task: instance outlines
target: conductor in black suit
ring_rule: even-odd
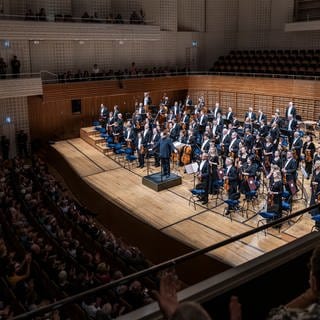
[[[173,144],[171,139],[168,135],[167,129],[162,132],[162,134],[161,138],[158,142],[154,147],[155,150],[159,145],[159,155],[161,162],[162,172],[162,176],[166,176],[166,178],[170,178],[170,158],[172,153],[177,151]]]

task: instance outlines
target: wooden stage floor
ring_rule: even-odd
[[[262,195],[258,205],[252,210],[248,211],[248,217],[239,213],[233,213],[231,222],[230,217],[222,215],[225,205],[219,198],[216,206],[216,199],[209,199],[208,206],[200,204],[194,205],[189,205],[190,191],[194,184],[194,177],[183,173],[183,168],[175,168],[182,177],[182,184],[160,192],[156,192],[142,184],[142,177],[148,174],[145,169],[137,168],[135,164],[129,169],[123,167],[123,163],[115,162],[113,154],[108,155],[103,153],[100,146],[89,140],[94,136],[94,128],[83,128],[80,138],[56,142],[52,147],[60,153],[86,183],[103,196],[145,223],[193,248],[202,248],[216,243],[249,230],[256,228],[259,218],[255,212],[263,207],[265,201]],[[280,232],[276,229],[269,228],[266,236],[261,232],[213,251],[209,255],[231,266],[237,266],[274,249],[284,245],[310,232],[314,223],[311,219],[309,214],[305,214],[296,222],[283,225]],[[307,205],[303,200],[295,200],[293,204],[293,211],[303,208]],[[160,170],[151,165],[152,173]],[[309,190],[309,181],[305,180],[307,186]]]

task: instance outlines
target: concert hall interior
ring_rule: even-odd
[[[0,0],[0,318],[7,319],[169,319],[189,310],[183,302],[190,301],[209,314],[203,319],[278,319],[279,306],[285,305],[308,287],[308,261],[320,238],[320,0],[196,0]],[[170,293],[174,303],[168,310],[161,302]],[[163,285],[170,277],[171,292],[165,292]]]

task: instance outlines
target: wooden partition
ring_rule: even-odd
[[[30,129],[32,138],[55,139],[61,139],[79,136],[79,129],[84,126],[88,126],[98,117],[99,107],[102,102],[112,109],[114,105],[118,104],[122,113],[133,113],[135,100],[142,101],[144,92],[149,91],[154,105],[158,105],[164,92],[168,95],[172,103],[176,100],[184,99],[189,93],[195,103],[200,95],[204,95],[207,107],[219,102],[225,112],[228,106],[232,107],[238,117],[241,121],[249,106],[253,107],[256,112],[260,107],[268,116],[269,120],[276,109],[280,109],[282,116],[289,101],[293,101],[297,107],[299,115],[305,120],[318,120],[320,107],[320,82],[316,81],[270,78],[237,77],[233,76],[181,76],[177,77],[166,77],[120,80],[96,81],[43,85],[43,96],[28,97]],[[81,106],[81,112],[72,114],[72,100],[80,100]]]

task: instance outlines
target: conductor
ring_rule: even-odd
[[[153,148],[153,150],[155,150],[159,148],[159,155],[161,162],[161,174],[162,176],[166,176],[166,178],[170,178],[170,159],[172,152],[177,152],[177,151],[173,144],[171,139],[168,135],[168,131],[166,129],[161,133],[161,138],[156,144]]]

